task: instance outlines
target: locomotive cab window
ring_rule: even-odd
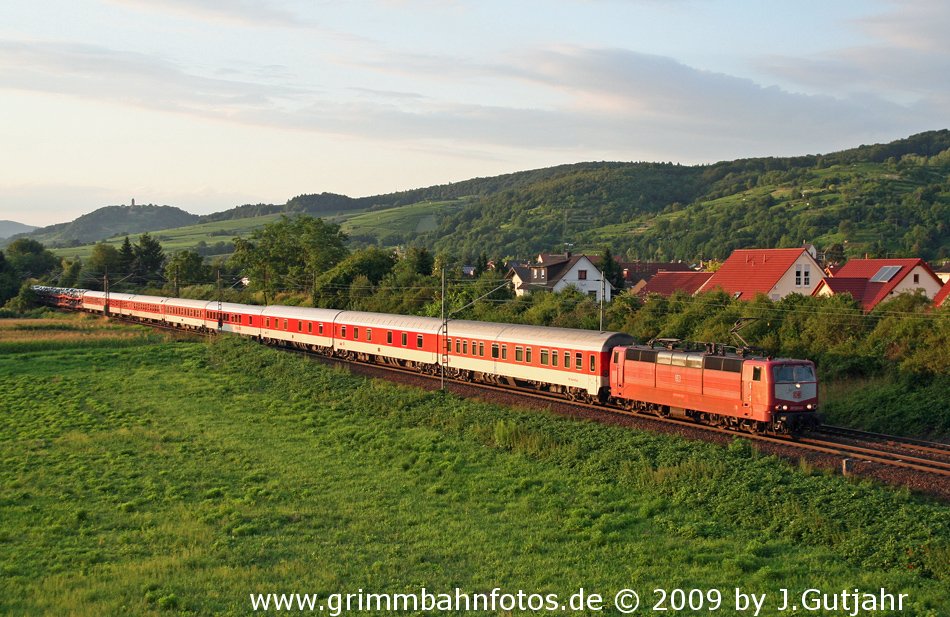
[[[761,381],[761,374],[762,370],[761,367],[753,367],[753,378],[752,376],[753,381]]]

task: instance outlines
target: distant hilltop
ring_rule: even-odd
[[[5,220],[0,220],[0,239],[4,239],[14,235],[28,233],[38,228],[37,227],[13,221]]]
[[[30,228],[26,230],[29,237],[49,246],[76,246],[101,240],[112,236],[138,234],[143,232],[189,225],[198,221],[200,217],[173,206],[148,205],[120,205],[106,206],[84,215],[70,222],[57,224],[41,228]]]

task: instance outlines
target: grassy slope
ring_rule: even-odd
[[[0,614],[249,614],[249,592],[413,591],[419,588],[485,590],[495,587],[567,594],[580,586],[608,593],[632,585],[648,597],[654,587],[778,589],[880,587],[911,594],[913,615],[946,615],[950,554],[950,515],[946,506],[920,502],[905,494],[798,469],[755,455],[740,442],[728,449],[538,414],[518,412],[361,379],[242,341],[225,340],[212,347],[195,342],[119,348],[90,348],[65,340],[58,349],[0,355],[0,408],[7,410],[0,434]]]
[[[327,213],[325,219],[340,224],[345,233],[355,236],[386,239],[398,234],[397,244],[414,234],[433,230],[436,226],[436,215],[445,208],[450,211],[460,209],[462,201],[447,201],[435,202],[428,201],[415,204],[375,211],[362,210],[339,213]],[[202,241],[209,245],[221,242],[230,242],[234,236],[246,237],[254,230],[280,219],[281,213],[262,216],[202,223],[178,228],[152,231],[152,235],[159,240],[167,254],[186,249],[193,249]],[[64,257],[79,257],[84,260],[90,258],[94,244],[75,247],[52,249],[55,254]],[[109,239],[105,241],[118,247],[123,243],[124,236]]]

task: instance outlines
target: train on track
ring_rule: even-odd
[[[262,306],[75,289],[35,286],[36,293],[47,305],[201,333],[234,333],[264,342],[359,362],[404,368],[454,379],[547,393],[560,398],[669,417],[689,418],[696,422],[741,431],[793,435],[819,426],[817,375],[812,361],[754,355],[745,349],[713,344],[690,345],[674,339],[659,339],[644,345],[623,333],[471,321],[276,305]]]

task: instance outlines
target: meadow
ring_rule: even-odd
[[[494,587],[567,596],[581,587],[609,596],[623,588],[634,588],[649,602],[654,588],[721,589],[729,599],[735,587],[776,597],[780,589],[881,589],[909,595],[908,615],[937,617],[950,613],[950,509],[946,504],[760,455],[741,439],[726,448],[524,410],[510,409],[363,378],[241,340],[177,341],[143,331],[120,345],[88,343],[136,328],[73,317],[35,320],[36,342],[20,337],[24,324],[0,320],[0,410],[0,615],[250,615],[250,593],[414,592],[421,588],[488,592]],[[74,321],[87,338],[63,335]],[[759,615],[778,615],[777,597]],[[689,614],[737,615],[729,608]]]

